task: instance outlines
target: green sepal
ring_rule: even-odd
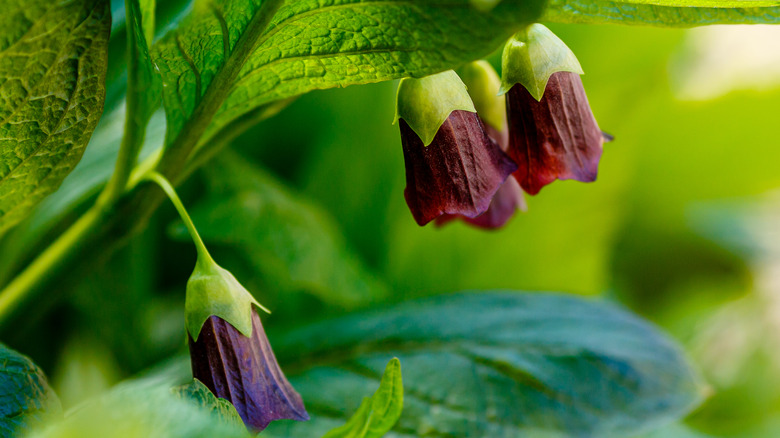
[[[507,125],[507,121],[505,97],[500,92],[501,84],[501,80],[494,68],[487,61],[479,60],[468,64],[459,70],[459,74],[464,83],[473,102],[475,108],[481,119],[487,124],[491,126],[500,132],[506,131]]]
[[[414,78],[403,78],[398,86],[397,107],[394,123],[397,123],[399,119],[403,119],[420,138],[425,146],[430,145],[439,129],[453,111],[462,110],[477,113],[464,83],[453,70],[443,72],[418,79]]]
[[[526,29],[514,35],[506,44],[503,52],[502,63],[502,82],[500,92],[502,94],[506,93],[516,84],[522,84],[537,101],[541,100],[549,78],[553,73],[565,71],[580,74],[584,73],[579,62],[573,52],[566,46],[564,42],[542,24],[533,24]]]
[[[255,299],[235,278],[230,272],[222,268],[209,258],[199,256],[195,269],[187,283],[185,305],[185,322],[187,330],[192,339],[197,341],[201,328],[210,316],[216,316],[228,322],[241,333],[248,337],[252,337],[252,304],[266,312],[271,313],[267,309],[258,303]]]

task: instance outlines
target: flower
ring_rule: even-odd
[[[502,78],[501,93],[506,92],[506,104],[509,129],[509,142],[507,152],[518,165],[518,170],[513,174],[524,191],[532,195],[538,194],[541,188],[557,179],[574,179],[584,182],[595,181],[605,138],[598,126],[589,105],[580,76],[583,71],[573,52],[547,28],[540,24],[534,24],[513,36],[505,46],[502,61]]]
[[[487,134],[485,125],[476,110],[463,82],[453,70],[419,79],[405,79],[399,84],[397,117],[399,121],[406,172],[405,198],[415,220],[421,226],[439,217],[453,214],[474,219],[488,210],[492,199],[500,187],[516,168],[515,164]]]
[[[272,420],[289,419],[304,421],[309,419],[300,395],[292,387],[279,367],[256,310],[252,308],[252,336],[247,337],[226,321],[217,316],[211,315],[203,325],[196,341],[189,335],[189,343],[193,377],[201,381],[217,396],[231,402],[247,426],[256,431],[264,430]]]
[[[401,135],[406,171],[406,188],[404,193],[408,205],[416,221],[421,226],[442,215],[459,215],[469,218],[476,218],[488,209],[494,196],[506,179],[517,167],[495,142],[489,138],[478,115],[468,111],[457,110],[452,112],[439,129],[430,145],[426,147],[420,138],[402,118],[400,122]]]

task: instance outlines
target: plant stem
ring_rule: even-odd
[[[101,204],[95,204],[43,252],[23,271],[12,280],[5,288],[0,295],[0,324],[16,309],[19,304],[27,298],[39,283],[47,279],[50,274],[81,248],[79,244],[86,237],[94,226],[101,221],[106,211]]]
[[[157,172],[153,171],[146,175],[145,179],[155,182],[165,193],[174,205],[186,227],[196,247],[198,254],[198,259],[199,263],[208,262],[214,263],[210,255],[195,226],[172,185],[164,176]]]
[[[119,241],[128,236],[144,224],[159,205],[163,198],[140,183],[146,174],[145,169],[151,168],[147,159],[138,169],[128,172],[128,176],[112,177],[118,182],[110,184],[110,194],[102,195],[95,204],[51,245],[39,255],[0,292],[0,329],[22,302],[31,300],[37,292],[50,282],[56,271],[62,268],[68,261],[80,259],[76,256],[87,248],[87,243],[98,242],[102,250],[108,252],[117,247]],[[227,96],[227,92],[273,18],[285,0],[265,0],[257,15],[237,44],[234,51],[208,88],[186,124],[173,141],[165,147],[156,167],[159,173],[175,183],[181,179],[185,166],[209,124]],[[129,148],[117,164],[117,169],[132,169],[137,155]],[[133,145],[123,138],[123,144]]]

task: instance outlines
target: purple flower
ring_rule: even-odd
[[[515,84],[507,94],[507,109],[509,124],[509,146],[507,152],[517,164],[518,168],[514,175],[524,191],[532,195],[538,194],[541,188],[557,179],[573,179],[584,182],[596,181],[599,160],[602,153],[602,146],[605,139],[591,111],[579,74],[568,72],[557,72],[551,76],[540,101],[536,100],[522,84]]]
[[[210,316],[203,325],[196,342],[190,335],[189,340],[193,377],[204,383],[215,395],[232,403],[248,428],[257,431],[264,430],[271,421],[282,419],[290,419],[304,421],[309,419],[300,395],[294,390],[279,367],[264,330],[257,312],[252,308],[252,337],[246,337],[229,323],[216,316]]]
[[[422,226],[442,215],[459,215],[469,218],[476,218],[487,211],[494,196],[510,174],[518,168],[515,164],[488,135],[482,122],[476,113],[462,110],[454,110],[439,129],[430,145],[426,146],[420,138],[402,118],[400,126],[406,171],[405,199],[417,223]]]

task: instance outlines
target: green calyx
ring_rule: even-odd
[[[420,138],[425,146],[430,145],[439,129],[453,111],[460,110],[477,112],[464,83],[454,71],[449,70],[444,72],[418,79],[412,78],[402,79],[399,85],[397,99],[397,110],[394,123],[402,118]]]
[[[195,269],[187,283],[185,305],[185,322],[187,330],[192,339],[197,341],[198,337],[203,325],[210,316],[216,316],[229,323],[244,335],[248,337],[252,337],[252,306],[254,305],[266,312],[271,313],[267,309],[258,303],[255,299],[235,278],[230,272],[217,265],[211,258],[206,259],[199,257],[198,262]]]
[[[187,284],[185,303],[185,323],[187,331],[193,340],[197,341],[203,325],[210,316],[217,316],[230,324],[245,336],[252,337],[252,304],[270,314],[270,311],[258,303],[255,299],[235,278],[230,272],[222,268],[212,259],[183,204],[170,183],[162,174],[151,171],[144,178],[155,183],[164,191],[174,205],[192,238],[197,250],[198,256],[196,266]]]
[[[501,84],[501,80],[495,70],[487,61],[479,60],[468,64],[459,70],[459,74],[466,86],[475,108],[480,117],[484,122],[500,132],[506,131],[507,126],[507,121],[505,97],[500,92]]]
[[[473,7],[481,12],[489,12],[502,1],[500,0],[470,0],[470,2]]]
[[[537,101],[541,100],[548,81],[552,74],[562,71],[583,74],[583,71],[574,53],[554,34],[547,28],[540,24],[533,24],[523,31],[517,33],[505,45],[502,61],[502,82],[500,92],[503,94],[507,92],[516,84],[522,84]]]

